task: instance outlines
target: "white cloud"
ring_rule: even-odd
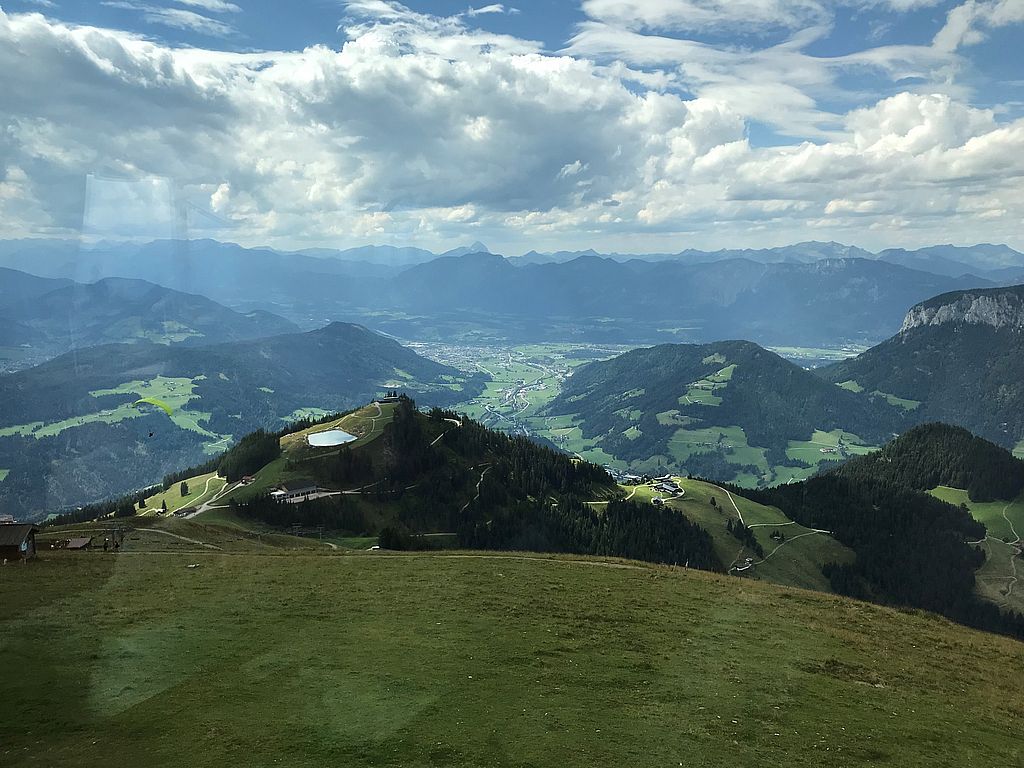
[[[500,3],[496,3],[476,8],[471,7],[463,14],[468,17],[473,17],[490,14],[503,14],[514,15],[520,13],[519,9],[506,6]]]
[[[144,20],[150,23],[217,37],[225,37],[235,33],[234,28],[223,22],[189,10],[165,7],[135,0],[102,0],[101,5],[139,12]]]
[[[635,30],[717,30],[741,27],[748,31],[766,27],[797,28],[825,20],[829,14],[818,0],[583,0],[582,10],[591,19]]]
[[[199,8],[206,11],[216,13],[238,13],[242,10],[238,5],[224,0],[174,0],[177,4],[192,7]]]
[[[875,49],[834,60],[809,56],[798,43],[742,52],[636,33],[638,50],[656,65],[586,59],[583,49],[604,50],[611,44],[611,28],[597,25],[573,43],[574,55],[545,55],[538,44],[474,29],[458,19],[441,19],[375,0],[350,4],[341,50],[313,47],[301,52],[237,53],[172,48],[125,32],[67,25],[41,17],[0,13],[0,69],[6,76],[0,95],[0,236],[78,231],[83,225],[85,177],[169,180],[176,199],[210,213],[193,219],[200,235],[217,235],[216,221],[230,222],[232,240],[292,246],[313,242],[345,245],[386,237],[433,247],[470,237],[520,247],[596,247],[638,250],[793,241],[812,235],[881,243],[1016,239],[1024,210],[1024,122],[971,106],[955,89],[866,100],[868,105],[835,111],[821,107],[815,95],[835,88],[837,73],[860,67],[894,73],[940,66],[949,56],[923,47]],[[780,146],[760,147],[751,140],[750,123],[768,121],[775,111],[779,125],[805,135]]]
[[[976,45],[984,40],[988,30],[1024,22],[1024,0],[969,0],[949,11],[945,25],[937,34],[934,40],[935,47],[940,50],[955,51],[964,46]]]

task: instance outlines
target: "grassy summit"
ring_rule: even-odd
[[[0,573],[0,646],[7,661],[0,686],[0,763],[7,765],[120,766],[433,766],[737,766],[1016,765],[1024,755],[1017,734],[1024,714],[1024,695],[1007,671],[1024,665],[1024,644],[974,632],[933,617],[711,574],[630,563],[530,556],[333,554],[327,549],[276,554],[247,553],[218,538],[225,550],[151,553],[128,548],[120,555],[58,553]]]

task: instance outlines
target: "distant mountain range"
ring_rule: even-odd
[[[776,345],[825,346],[849,341],[876,342],[897,331],[906,307],[935,294],[961,289],[990,287],[1024,279],[1024,255],[1005,246],[937,247],[914,251],[892,250],[876,254],[843,244],[814,242],[761,250],[683,251],[673,254],[601,255],[593,251],[529,254],[507,259],[490,253],[482,242],[438,254],[420,249],[377,245],[346,250],[312,249],[295,253],[204,240],[98,244],[85,248],[71,241],[27,240],[0,242],[0,265],[45,277],[91,282],[110,277],[141,279],[181,292],[199,294],[243,312],[261,309],[280,315],[308,330],[335,320],[356,321],[398,337],[450,341],[524,341],[572,339],[605,342],[709,341],[724,338],[745,338]]]
[[[411,268],[382,288],[375,298],[377,305],[415,314],[417,320],[377,318],[381,328],[398,336],[413,337],[416,327],[459,310],[470,317],[507,316],[524,324],[519,337],[564,340],[574,334],[588,340],[625,343],[648,340],[689,341],[743,338],[762,343],[811,346],[854,340],[872,342],[897,332],[907,307],[928,297],[951,290],[992,285],[989,281],[974,277],[954,278],[914,270],[882,261],[852,258],[766,264],[742,258],[694,264],[634,260],[622,263],[596,256],[583,256],[569,262],[520,265],[496,255],[476,255],[442,258]]]
[[[395,342],[359,326],[337,323],[317,331],[202,347],[168,346],[147,342],[89,347],[24,371],[0,377],[0,467],[10,473],[0,485],[0,509],[35,515],[102,498],[158,480],[168,471],[193,464],[230,446],[237,437],[259,428],[279,429],[292,420],[354,406],[394,387],[420,396],[427,403],[446,405],[483,387],[481,381],[422,357]],[[148,404],[132,405],[141,398],[152,398],[168,406],[170,414]]]
[[[202,296],[175,291],[141,280],[108,277],[92,284],[74,283],[66,279],[40,278],[10,269],[0,270],[0,371],[15,370],[39,363],[71,350],[112,343],[149,341],[160,344],[181,344],[192,345],[245,340],[299,331],[295,324],[262,310],[242,314]]]

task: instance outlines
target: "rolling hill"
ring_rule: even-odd
[[[1024,445],[1024,286],[1005,288],[964,291],[940,295],[916,305],[908,312],[899,334],[852,359],[818,371],[830,382],[868,392],[879,392],[911,404],[915,421],[940,421],[956,424],[1007,447]]]
[[[591,363],[575,371],[545,412],[554,425],[565,424],[564,446],[597,460],[603,455],[627,470],[654,472],[670,470],[760,486],[813,474],[823,461],[837,460],[881,444],[907,423],[906,411],[882,398],[869,397],[828,384],[810,372],[750,342],[733,341],[701,345],[665,345],[632,351],[608,361]]]
[[[166,346],[146,342],[86,348],[24,371],[0,377],[0,467],[10,472],[0,486],[0,505],[18,514],[36,516],[152,483],[170,471],[199,462],[229,446],[237,438],[260,427],[275,429],[302,417],[340,410],[368,400],[389,387],[402,387],[442,406],[480,381],[422,357],[391,340],[357,326],[337,323],[313,332],[202,347]],[[142,397],[153,397],[171,406],[170,417],[156,407],[132,405]]]

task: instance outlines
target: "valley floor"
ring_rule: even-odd
[[[119,554],[46,552],[33,564],[0,568],[0,765],[119,766],[477,765],[498,766],[858,766],[1017,765],[1024,757],[1019,731],[1024,714],[1024,694],[1010,671],[1024,666],[1024,644],[964,629],[937,618],[723,576],[633,563],[493,554],[396,555],[336,552],[311,541],[305,550],[273,549],[270,542],[229,538],[185,520],[177,535],[217,546],[218,550],[164,537],[180,551],[147,551],[140,536]]]

